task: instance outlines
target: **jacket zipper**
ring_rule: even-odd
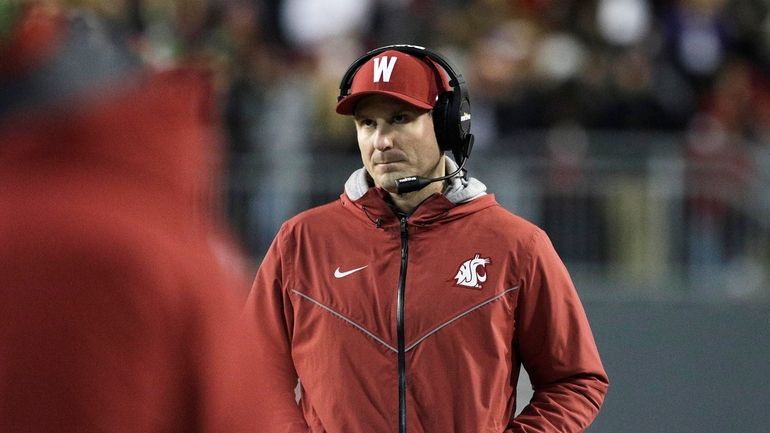
[[[408,258],[408,240],[407,217],[403,216],[400,221],[401,245],[401,264],[397,297],[397,309],[396,313],[397,327],[398,370],[399,412],[399,433],[406,433],[406,409],[406,358],[405,347],[404,316],[405,314],[404,307],[406,283],[406,277]]]

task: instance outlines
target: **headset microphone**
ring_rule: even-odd
[[[396,190],[397,194],[403,194],[420,190],[431,183],[445,180],[456,176],[462,171],[468,158],[467,154],[463,156],[459,166],[455,171],[447,175],[435,178],[427,178],[420,176],[413,176],[397,179],[395,182]],[[467,138],[468,142],[466,147],[468,155],[469,154],[473,144],[473,135],[469,134]]]

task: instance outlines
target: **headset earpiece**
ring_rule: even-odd
[[[433,110],[433,121],[436,138],[442,151],[447,151],[453,148],[451,141],[451,135],[448,130],[448,121],[450,114],[451,106],[452,92],[444,92],[439,95]]]

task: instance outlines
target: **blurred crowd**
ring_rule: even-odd
[[[229,192],[230,215],[253,255],[258,257],[281,222],[315,198],[296,196],[297,185],[315,182],[311,168],[314,155],[356,154],[355,135],[348,119],[333,113],[340,78],[350,63],[369,49],[396,42],[427,46],[444,54],[463,72],[470,89],[477,151],[495,150],[512,144],[510,137],[531,130],[546,131],[548,145],[535,150],[548,156],[557,170],[552,180],[562,189],[574,179],[572,170],[585,158],[587,131],[649,131],[681,134],[681,155],[697,167],[710,166],[709,170],[692,169],[687,178],[692,188],[686,212],[706,215],[695,222],[717,227],[728,212],[724,204],[745,190],[748,178],[764,175],[752,172],[757,148],[764,155],[770,153],[770,5],[766,0],[442,0],[125,0],[121,1],[69,0],[69,5],[97,11],[116,32],[126,32],[143,60],[160,68],[181,63],[201,64],[214,70],[227,145],[235,173],[239,163],[262,168],[257,186],[243,187],[244,180],[234,180]]]
[[[349,63],[368,49],[390,43],[412,43],[440,50],[459,66],[471,86],[476,122],[474,128],[482,143],[491,143],[512,131],[572,122],[588,128],[678,130],[690,127],[716,127],[754,139],[764,140],[770,128],[770,4],[761,0],[603,0],[581,1],[528,0],[236,0],[116,1],[82,0],[69,3],[94,7],[118,28],[131,33],[141,54],[150,62],[160,65],[176,62],[205,62],[217,71],[233,148],[246,153],[267,145],[253,129],[265,115],[273,93],[284,91],[282,84],[298,84],[313,97],[308,106],[286,114],[287,120],[300,111],[308,119],[297,127],[305,128],[314,146],[350,148],[350,134],[331,113],[339,78]]]

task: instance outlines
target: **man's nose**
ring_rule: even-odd
[[[389,149],[393,147],[394,139],[394,134],[392,128],[386,127],[379,127],[375,133],[374,142],[374,148],[381,151]]]

